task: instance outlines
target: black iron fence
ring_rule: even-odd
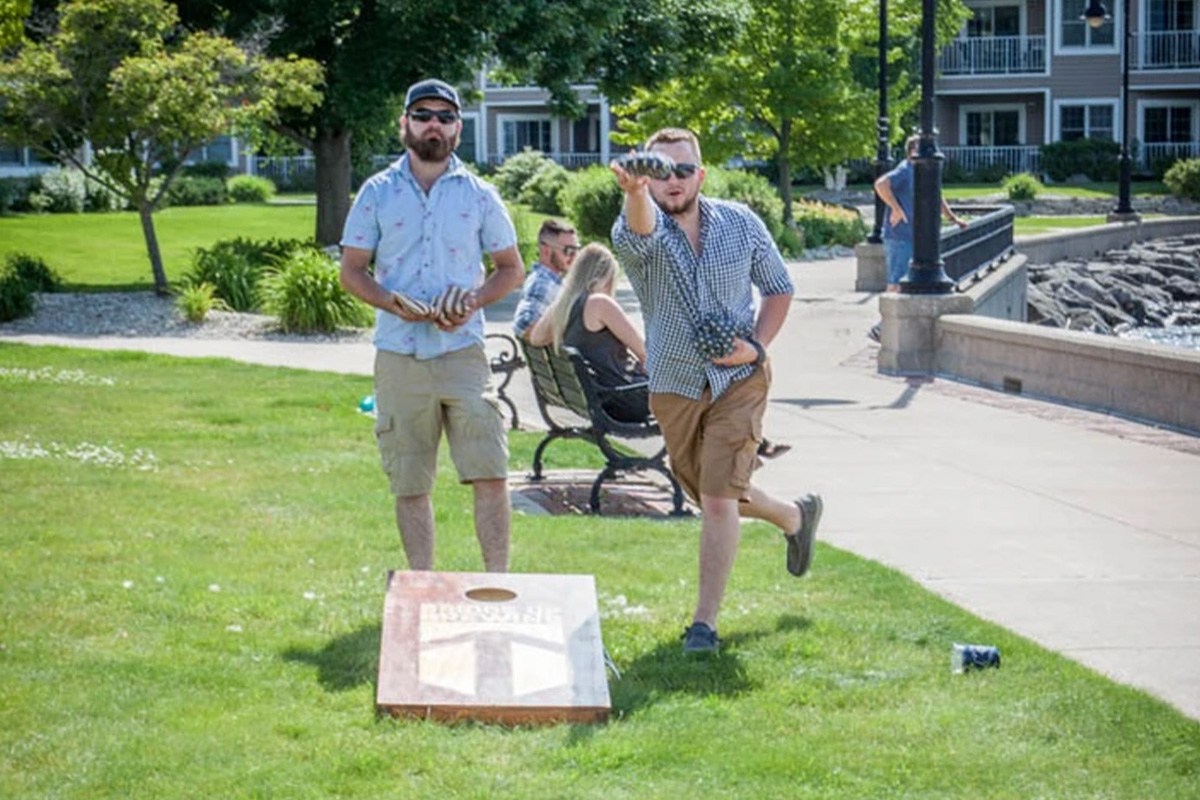
[[[953,227],[943,230],[940,241],[944,269],[948,277],[956,282],[959,290],[963,290],[995,268],[1014,252],[1013,235],[1015,214],[1012,206],[955,206],[954,210],[959,216],[968,215],[973,217],[966,228]]]

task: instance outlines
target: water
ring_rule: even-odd
[[[1142,341],[1149,342],[1187,349],[1200,350],[1200,325],[1195,326],[1171,326],[1160,328],[1134,328],[1120,333],[1119,338],[1136,341]]]

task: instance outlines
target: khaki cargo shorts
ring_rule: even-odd
[[[711,389],[706,387],[700,399],[694,400],[676,394],[651,393],[650,406],[660,426],[669,453],[671,470],[692,500],[698,503],[701,495],[746,499],[753,472],[759,464],[757,449],[762,439],[762,423],[766,408],[771,379],[770,361],[765,361],[752,375],[731,385],[715,403],[711,402]]]
[[[389,477],[392,494],[399,496],[413,496],[431,493],[436,476],[438,450],[443,430],[449,444],[451,456],[461,482],[507,478],[508,450],[505,426],[486,356],[482,347],[469,347],[427,361],[379,349],[376,354],[375,365],[376,422],[375,433],[384,471]]]

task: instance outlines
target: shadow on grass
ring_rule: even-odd
[[[696,656],[683,653],[681,642],[673,641],[661,644],[653,650],[637,658],[622,671],[621,679],[613,682],[611,689],[613,713],[619,718],[632,715],[667,697],[683,694],[706,696],[737,697],[758,688],[758,683],[749,677],[738,651],[759,639],[772,634],[800,631],[808,628],[811,623],[807,618],[784,614],[778,620],[774,630],[746,631],[722,637],[721,650],[715,655]]]
[[[377,678],[380,647],[380,627],[376,623],[335,638],[319,649],[289,648],[281,653],[284,660],[315,666],[318,671],[317,678],[320,685],[328,691],[346,691],[365,684],[373,684]]]

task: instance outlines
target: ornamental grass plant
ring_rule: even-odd
[[[608,677],[614,710],[608,724],[519,728],[378,718],[373,707],[386,573],[404,564],[390,500],[360,398],[372,390],[369,377],[275,369],[226,361],[0,344],[0,604],[0,797],[9,798],[598,798],[1195,798],[1200,796],[1200,725],[1140,691],[1124,687],[939,599],[896,572],[821,543],[811,574],[799,582],[784,573],[784,548],[772,527],[747,523],[721,623],[725,646],[715,659],[685,659],[678,638],[694,603],[698,521],[514,515],[512,570],[596,576],[603,639],[621,674]],[[471,498],[443,452],[434,493],[440,571],[482,569],[471,523]],[[947,658],[954,641],[993,643],[1004,653],[1002,669],[953,676]],[[555,443],[555,466],[601,467],[586,443]],[[538,434],[513,432],[511,471],[527,472]]]

